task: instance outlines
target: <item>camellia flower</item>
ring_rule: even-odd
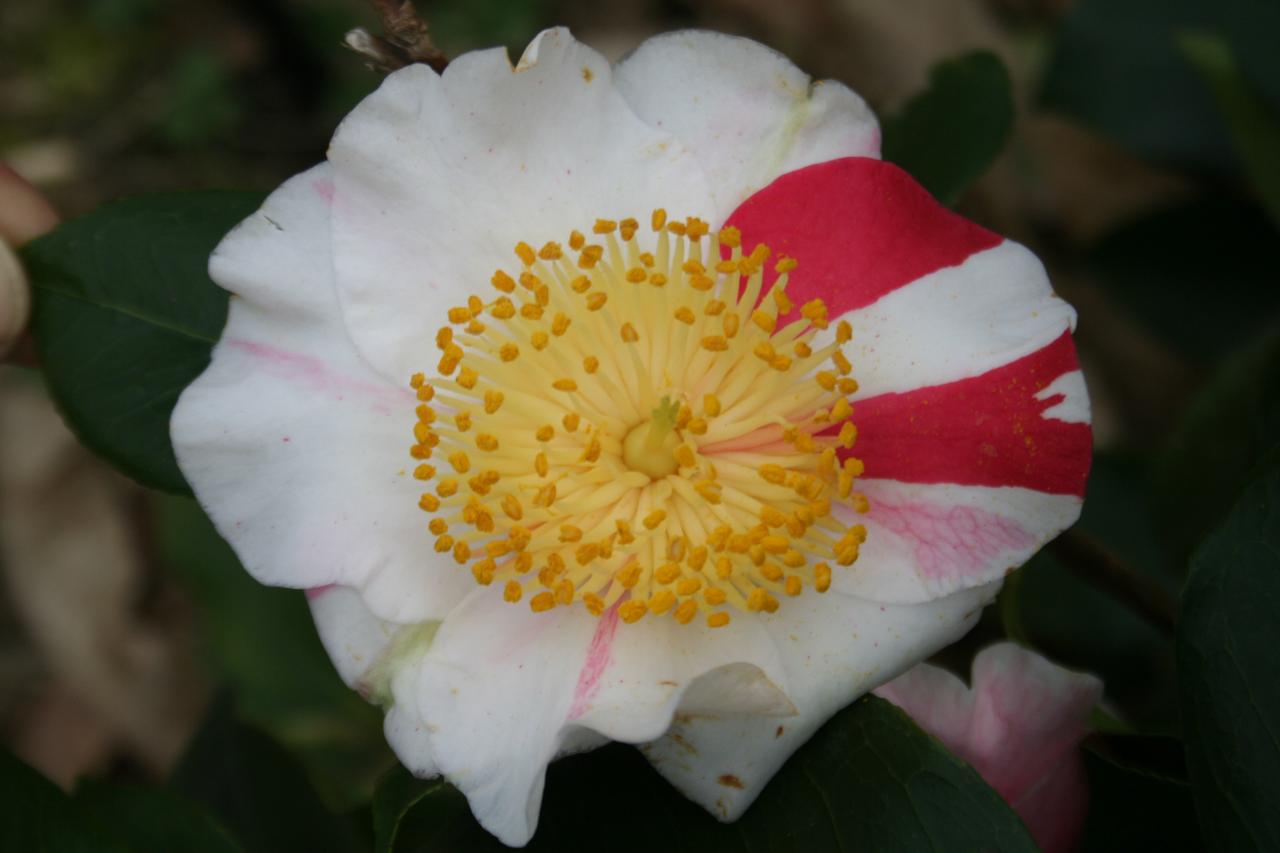
[[[973,661],[971,687],[942,668],[922,663],[875,692],[900,707],[968,763],[1018,812],[1042,850],[1053,853],[1076,850],[1087,810],[1088,787],[1079,745],[1088,731],[1088,717],[1102,696],[1102,684],[1095,676],[1069,671],[1030,651],[1006,641],[981,651]]]
[[[637,743],[673,785],[726,821],[741,814],[788,755],[834,712],[966,632],[1007,573],[1078,516],[1090,451],[1089,405],[1069,335],[1075,318],[1030,252],[948,212],[898,168],[878,161],[879,128],[863,102],[843,85],[812,81],[780,55],[748,40],[688,31],[649,40],[616,68],[561,29],[541,33],[513,68],[502,49],[463,54],[440,75],[421,65],[395,72],[340,125],[325,163],[287,182],[217,247],[209,269],[233,295],[227,327],[207,371],[182,395],[171,428],[179,460],[199,499],[250,572],[265,583],[309,588],[318,630],[344,679],[387,709],[386,736],[405,765],[419,775],[442,774],[466,794],[479,821],[507,844],[524,844],[535,830],[547,762],[610,739]]]

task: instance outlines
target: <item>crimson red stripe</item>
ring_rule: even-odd
[[[1091,458],[1091,426],[1042,417],[1043,412],[1063,399],[1058,394],[1039,401],[1034,396],[1061,375],[1079,369],[1070,333],[1065,333],[1053,343],[1021,359],[979,376],[903,393],[884,394],[856,403],[853,419],[859,430],[855,448],[843,455],[854,455],[864,461],[867,477],[918,483],[951,483],[987,486],[1018,486],[1049,493],[1083,496]]]
[[[741,230],[746,250],[761,242],[771,246],[775,258],[781,253],[797,259],[799,266],[791,276],[787,292],[798,306],[814,298],[822,298],[832,317],[868,305],[897,288],[944,267],[958,265],[974,253],[998,245],[1003,239],[943,207],[902,169],[877,159],[850,157],[815,164],[783,175],[747,199],[727,220]],[[766,285],[773,285],[772,261],[766,273]]]

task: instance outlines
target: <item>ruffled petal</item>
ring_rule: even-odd
[[[809,165],[848,156],[879,157],[880,132],[876,119],[863,100],[844,85],[833,81],[814,81],[779,52],[748,39],[703,31],[682,31],[649,38],[617,66],[617,86],[637,114],[654,127],[671,133],[692,150],[710,178],[716,202],[718,223],[753,192],[765,187],[778,176]]]
[[[821,595],[810,592],[791,600],[764,621],[782,654],[789,697],[797,712],[790,716],[727,714],[678,714],[668,734],[643,748],[656,769],[683,793],[722,820],[732,821],[743,813],[786,759],[836,712],[872,688],[892,678],[969,630],[998,587],[992,584],[919,605],[887,605],[830,592]]]
[[[421,660],[428,650],[438,623],[408,626],[380,619],[369,610],[358,591],[337,584],[306,591],[320,638],[343,680],[366,699],[388,706],[383,728],[387,741],[403,765],[416,775],[422,777],[437,775],[438,771],[432,758],[423,720],[416,699],[417,679],[421,670]]]
[[[336,583],[358,588],[378,617],[404,622],[440,618],[473,586],[468,575],[435,553],[423,530],[416,483],[407,471],[414,401],[412,394],[388,384],[357,355],[343,329],[333,289],[329,247],[328,166],[320,166],[287,182],[220,244],[209,262],[213,280],[233,291],[228,322],[208,369],[184,392],[172,416],[171,431],[178,462],[201,503],[246,568],[262,583],[307,588]]]
[[[675,214],[709,217],[713,202],[698,162],[671,135],[640,122],[616,91],[609,62],[561,28],[540,33],[514,69],[503,49],[467,53],[455,59],[441,76],[422,64],[397,71],[345,119],[328,152],[335,169],[336,197],[334,224],[338,281],[348,326],[360,351],[387,375],[399,381],[436,363],[433,336],[450,306],[464,304],[467,294],[491,292],[488,283],[495,269],[514,265],[516,242],[565,241],[572,229],[587,230],[597,218],[645,217],[660,206]]]

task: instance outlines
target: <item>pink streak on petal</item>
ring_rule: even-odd
[[[313,181],[312,186],[316,193],[328,204],[332,204],[335,193],[335,185],[331,178],[326,177],[317,179]]]
[[[308,600],[313,600],[323,595],[329,591],[338,587],[338,585],[332,583],[305,589],[305,594]]]
[[[271,373],[284,381],[305,387],[314,393],[334,393],[340,401],[348,394],[371,399],[373,410],[381,414],[390,414],[415,399],[412,393],[376,383],[345,376],[333,370],[320,359],[270,345],[238,338],[224,339],[223,344],[260,360]]]
[[[922,574],[931,580],[958,575],[964,577],[983,575],[1001,554],[1019,551],[1035,544],[1036,537],[1009,519],[983,509],[959,505],[940,505],[922,502],[893,504],[877,498],[871,489],[867,493],[871,500],[870,519],[905,540],[912,549],[915,562]]]
[[[568,715],[569,722],[579,718],[589,709],[589,704],[599,687],[600,680],[612,660],[611,650],[618,624],[618,602],[611,607],[600,617],[576,685],[573,699]]]

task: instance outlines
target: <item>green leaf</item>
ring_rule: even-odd
[[[51,782],[5,749],[0,748],[0,824],[0,850],[27,853],[124,853],[124,849],[93,830],[67,795]]]
[[[980,51],[938,64],[931,69],[928,88],[908,102],[900,113],[883,123],[883,157],[908,171],[939,200],[948,205],[954,204],[970,184],[983,174],[1003,148],[1011,130],[1015,112],[1009,75],[1001,61],[992,52]]]
[[[190,499],[157,495],[153,504],[159,556],[189,592],[198,612],[201,642],[213,673],[235,693],[239,714],[289,746],[304,761],[331,800],[345,806],[367,799],[379,774],[394,761],[382,733],[382,713],[341,682],[319,640],[303,592],[264,586],[249,576],[196,503]]]
[[[75,794],[75,804],[86,818],[133,853],[170,853],[175,850],[187,853],[243,853],[243,848],[218,824],[206,813],[185,799],[163,789],[115,786],[93,782],[79,786]]]
[[[1085,749],[1084,758],[1090,791],[1090,800],[1080,848],[1088,853],[1107,851],[1123,853],[1139,850],[1158,850],[1167,852],[1204,850],[1194,817],[1190,788],[1187,784],[1163,775],[1143,771],[1094,749]],[[1146,741],[1150,738],[1132,737],[1125,739]]]
[[[172,789],[203,805],[241,840],[247,853],[344,853],[360,849],[348,824],[324,805],[304,771],[286,750],[265,734],[234,719],[230,701],[224,697],[216,701],[169,782]]]
[[[1210,849],[1232,851],[1280,849],[1280,810],[1275,805],[1280,786],[1280,660],[1275,652],[1280,646],[1280,499],[1280,466],[1275,466],[1248,488],[1227,518],[1196,553],[1183,600],[1177,641],[1182,715],[1189,769],[1201,826]]]
[[[1201,34],[1184,34],[1179,43],[1184,54],[1194,65],[1207,82],[1228,124],[1235,146],[1252,186],[1276,225],[1280,226],[1280,142],[1280,110],[1261,96],[1240,70],[1229,46],[1223,39]]]
[[[1111,136],[1135,154],[1158,161],[1223,172],[1231,172],[1235,164],[1228,132],[1205,85],[1177,52],[1174,35],[1182,29],[1216,27],[1222,20],[1222,3],[1205,3],[1200,0],[1077,0],[1058,31],[1053,55],[1045,75],[1040,99],[1047,108],[1068,114]]]
[[[1223,363],[1206,388],[1197,396],[1155,463],[1154,490],[1158,515],[1165,520],[1163,540],[1168,553],[1183,565],[1203,538],[1235,504],[1243,489],[1260,475],[1262,461],[1280,454],[1280,323]]]
[[[86,445],[144,484],[171,492],[190,492],[174,460],[168,429],[170,415],[180,392],[204,369],[225,322],[228,296],[209,279],[206,269],[209,254],[224,234],[262,203],[260,194],[212,191],[146,196],[109,204],[26,245],[22,253],[32,280],[34,300],[33,331],[49,387],[70,426]]]
[[[917,727],[903,712],[885,701],[867,696],[838,714],[789,760],[746,814],[736,824],[721,824],[666,784],[635,749],[617,744],[552,764],[538,828],[529,851],[687,851],[701,853],[750,853],[776,850],[835,851],[1036,850],[1023,824],[975,772]],[[374,800],[377,853],[505,849],[476,825],[461,794],[443,782],[414,780],[398,768],[383,779]]]

